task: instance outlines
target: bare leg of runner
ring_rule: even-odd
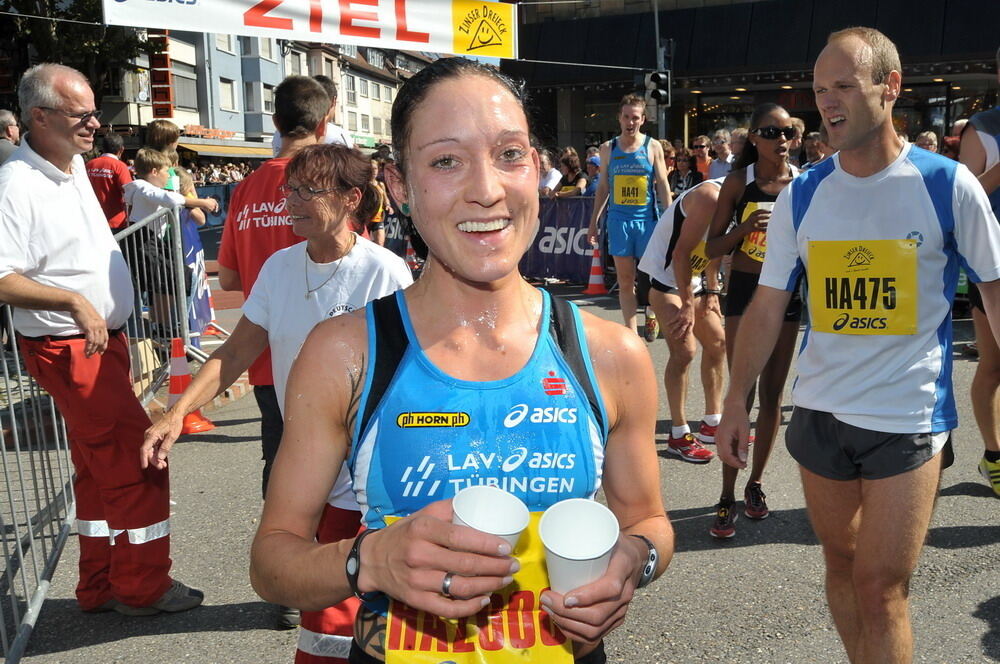
[[[1000,401],[998,393],[1000,386],[1000,352],[986,316],[980,310],[973,308],[973,319],[977,347],[979,348],[979,361],[971,384],[971,399],[975,418],[987,450],[1000,451],[1000,438],[998,438],[998,421],[1000,421]]]
[[[615,265],[618,284],[618,290],[619,302],[625,326],[637,333],[636,311],[637,307],[637,298],[635,290],[636,272],[636,259],[631,256],[612,256]]]
[[[908,605],[909,583],[928,529],[940,474],[941,454],[919,468],[886,479],[841,481],[827,479],[800,468],[810,521],[824,549],[827,596],[833,618],[852,664],[909,663],[912,659],[912,635]],[[906,518],[900,518],[900,505],[906,505]]]

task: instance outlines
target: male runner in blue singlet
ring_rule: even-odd
[[[608,207],[606,223],[609,252],[614,261],[619,290],[619,301],[625,325],[637,332],[636,312],[638,304],[636,290],[637,262],[641,258],[658,219],[658,207],[662,210],[669,206],[671,200],[663,151],[659,143],[640,131],[646,120],[644,98],[630,94],[621,99],[618,118],[622,134],[600,145],[600,172],[588,234],[591,244],[597,246],[597,224],[606,203]],[[650,325],[653,316],[647,313],[647,341],[655,340],[655,325]]]

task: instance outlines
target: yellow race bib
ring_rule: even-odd
[[[544,548],[538,534],[539,513],[531,513],[531,519],[514,552],[521,565],[511,584],[491,597],[491,603],[476,615],[469,618],[454,620],[431,615],[392,599],[390,605],[386,636],[386,664],[439,664],[446,662],[457,664],[522,664],[528,662],[544,662],[548,664],[571,664],[574,660],[572,645],[541,608],[540,595],[549,585],[545,564]]]
[[[766,231],[753,231],[743,238],[740,250],[753,260],[760,262],[764,261],[766,253]],[[759,209],[772,209],[774,203],[767,203],[759,204],[756,202],[749,202],[745,207],[741,222],[745,222],[753,212]]]
[[[808,249],[809,311],[813,329],[821,332],[858,335],[913,335],[917,329],[917,245],[915,240],[810,241]]]
[[[643,175],[614,175],[614,204],[618,205],[643,206],[647,204],[648,180],[647,176]]]
[[[701,241],[691,252],[690,257],[690,263],[692,272],[696,274],[704,271],[707,267],[710,261],[706,253],[706,245],[705,241]]]

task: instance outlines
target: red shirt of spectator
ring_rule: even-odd
[[[285,171],[290,158],[274,158],[266,162],[241,182],[233,192],[229,204],[218,256],[219,265],[239,272],[244,297],[248,297],[264,263],[275,252],[303,241],[301,237],[294,234],[285,209],[286,199],[279,189],[285,182]],[[269,348],[250,366],[249,377],[252,385],[273,385],[270,352]]]
[[[126,214],[124,200],[124,186],[134,180],[128,168],[119,158],[112,154],[106,153],[86,163],[86,172],[110,226],[113,230],[123,226],[126,221]]]

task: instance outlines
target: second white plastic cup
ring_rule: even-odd
[[[553,591],[563,594],[599,579],[606,571],[620,532],[618,520],[608,508],[596,501],[585,499],[568,499],[550,506],[541,517],[539,524],[539,535],[545,549],[550,586]]]
[[[520,536],[529,523],[530,515],[527,507],[518,497],[497,487],[482,485],[474,485],[457,492],[453,500],[453,523],[470,527],[502,538],[510,544],[512,552],[516,547]]]

